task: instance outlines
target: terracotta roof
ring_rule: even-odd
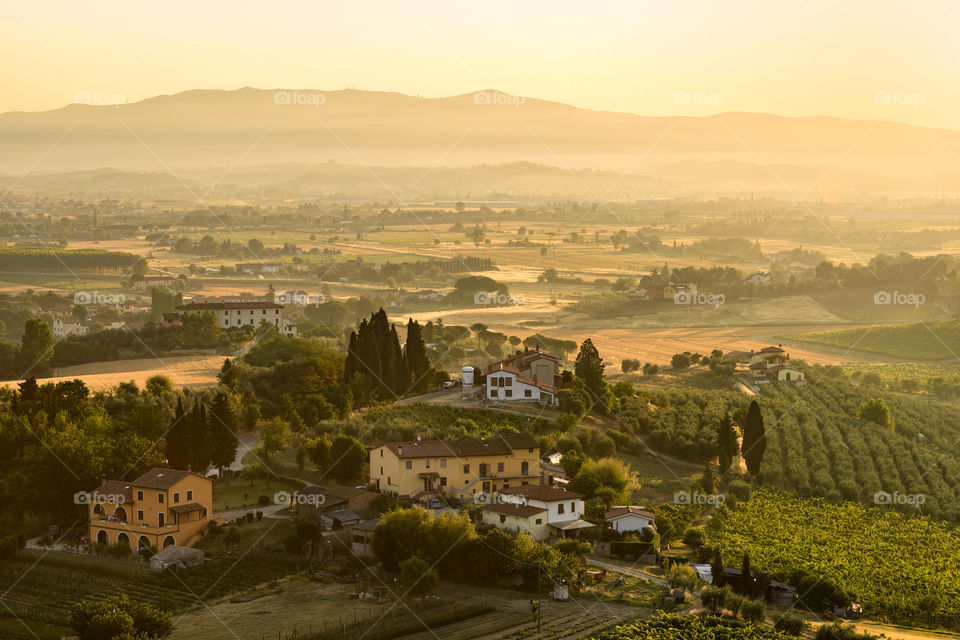
[[[504,433],[485,438],[461,440],[453,443],[449,443],[439,440],[429,440],[387,443],[383,445],[399,457],[406,459],[411,458],[440,457],[467,457],[489,455],[510,455],[514,449],[524,449],[535,448],[540,445],[530,433]]]
[[[502,503],[493,504],[484,506],[480,510],[496,513],[503,515],[511,515],[528,518],[539,513],[548,511],[542,508],[526,505]]]
[[[520,373],[520,369],[502,362],[498,362],[490,365],[483,370],[482,375],[487,375],[491,373],[502,371],[512,373],[519,375]]]
[[[447,442],[439,440],[425,440],[423,441],[400,442],[386,443],[383,445],[399,457],[404,458],[447,457],[455,457],[457,454]]]
[[[133,491],[130,483],[116,480],[104,480],[98,488],[93,491],[93,495],[108,496],[123,496],[123,503],[129,503],[133,501]]]
[[[618,506],[605,513],[605,520],[609,520],[615,518],[631,514],[645,517],[652,520],[655,519],[655,515],[641,506]]]
[[[213,310],[246,309],[282,309],[283,305],[271,302],[263,301],[247,301],[245,302],[193,302],[177,306],[176,309],[186,311]]]
[[[568,491],[564,489],[554,488],[542,485],[521,485],[521,486],[502,489],[498,493],[509,495],[521,495],[532,499],[544,501],[559,501],[563,500],[583,498],[585,495],[574,492]]]
[[[136,487],[142,487],[156,489],[167,489],[193,473],[189,471],[160,468],[153,468],[130,483],[132,485]]]
[[[769,346],[761,349],[760,352],[763,353],[783,353],[784,351],[782,348],[774,346]]]

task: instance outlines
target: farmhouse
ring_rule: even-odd
[[[768,346],[757,352],[751,352],[747,361],[751,382],[762,384],[773,382],[786,382],[805,383],[805,372],[789,364],[789,355],[779,346]]]
[[[89,536],[91,541],[104,545],[125,544],[136,550],[152,547],[160,549],[173,545],[192,546],[199,538],[203,530],[209,523],[209,515],[212,511],[212,480],[190,471],[154,468],[130,482],[103,479],[101,485],[89,494]]]
[[[755,272],[743,280],[741,284],[745,285],[764,286],[772,281],[772,275],[768,272]]]
[[[224,329],[246,325],[257,327],[262,321],[272,324],[282,333],[291,337],[296,335],[296,324],[289,322],[285,322],[283,314],[283,305],[263,300],[247,300],[245,301],[204,301],[190,302],[176,307],[179,312],[186,315],[208,313],[213,313],[220,328]]]
[[[663,285],[651,285],[648,290],[648,294],[650,299],[674,300],[677,294],[684,293],[694,295],[697,293],[697,286],[693,283],[670,283]]]
[[[55,338],[65,338],[72,335],[86,335],[88,332],[88,327],[84,325],[79,321],[73,321],[69,320],[65,321],[60,318],[56,318],[53,323],[52,329],[52,333]]]
[[[527,350],[522,352],[518,351],[513,355],[499,362],[489,365],[482,373],[486,380],[485,395],[487,400],[497,402],[535,402],[542,405],[555,406],[559,403],[555,387],[559,379],[560,359],[555,356],[536,350]]]
[[[481,508],[481,521],[492,526],[516,533],[526,532],[537,540],[544,540],[555,537],[576,537],[581,530],[596,526],[582,519],[584,508],[583,495],[563,489],[534,485],[527,485],[499,490],[491,499],[491,503]]]
[[[622,505],[611,507],[611,510],[605,513],[605,521],[610,529],[619,533],[634,532],[641,533],[644,528],[655,527],[655,517],[653,513],[647,510],[642,506],[632,506]]]
[[[394,492],[401,496],[416,499],[441,495],[471,499],[479,493],[487,494],[510,487],[540,483],[539,443],[530,433],[502,433],[487,438],[464,440],[450,443],[440,440],[423,440],[387,443],[370,451],[370,479],[378,490]]]
[[[148,276],[140,277],[134,276],[131,280],[131,285],[134,290],[149,290],[158,287],[165,288],[169,288],[173,287],[177,279],[176,277],[163,275],[164,276]]]
[[[267,274],[279,274],[281,267],[281,265],[277,263],[238,263],[236,266],[236,271],[250,275]]]
[[[343,486],[309,486],[298,491],[298,499],[291,505],[298,519],[309,522],[322,527],[326,530],[338,529],[359,519],[364,516],[371,517],[377,512],[370,506],[378,494],[367,490]]]

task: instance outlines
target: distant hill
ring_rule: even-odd
[[[673,185],[674,193],[695,188],[792,192],[809,197],[890,189],[892,184],[909,184],[911,189],[957,188],[944,176],[960,173],[960,132],[892,123],[824,117],[793,118],[751,113],[726,113],[705,117],[654,117],[589,110],[533,98],[513,99],[492,90],[445,98],[428,99],[393,93],[346,90],[326,92],[243,88],[234,91],[196,90],[117,106],[73,104],[54,111],[0,113],[0,173],[17,176],[27,172],[79,170],[113,167],[120,171],[178,172],[205,167],[234,168],[297,163],[312,165],[334,162],[362,167],[451,167],[526,162],[560,168],[592,169],[647,176],[647,184],[636,184],[635,189],[656,189],[663,180]],[[226,182],[234,182],[235,168]]]

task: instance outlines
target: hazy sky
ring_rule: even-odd
[[[390,90],[436,98],[488,88],[588,107],[652,115],[675,114],[702,115],[724,110],[769,112],[787,115],[832,115],[889,120],[960,129],[960,1],[763,0],[710,1],[507,1],[285,2],[100,0],[96,2],[28,0],[0,0],[0,111],[53,109],[69,104],[78,92],[123,96],[129,101],[196,88],[232,89],[237,87]]]

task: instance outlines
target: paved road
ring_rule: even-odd
[[[633,577],[650,581],[663,586],[668,586],[667,581],[660,577],[634,569],[603,561],[598,559],[594,556],[587,556],[588,563],[610,571],[621,573]]]

